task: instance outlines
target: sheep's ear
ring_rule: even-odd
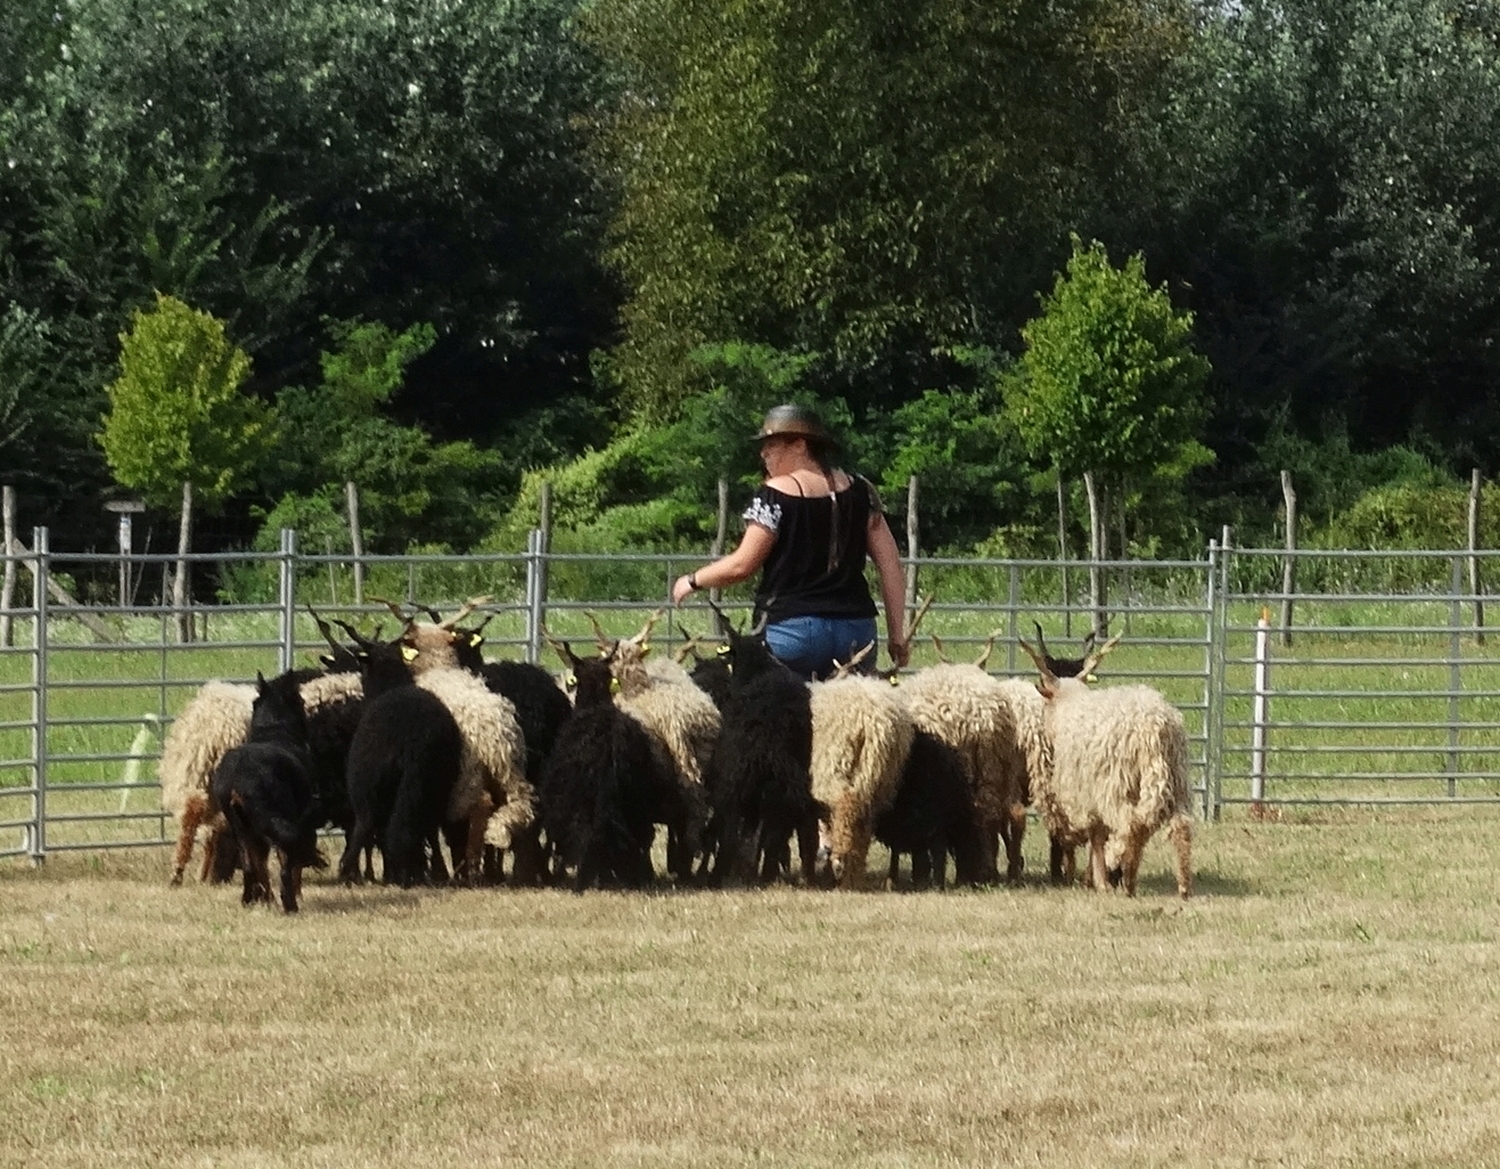
[[[1047,700],[1051,700],[1055,698],[1057,693],[1056,687],[1049,682],[1044,680],[1040,680],[1036,683],[1036,687],[1040,695]]]
[[[257,669],[256,684],[258,691],[265,691],[268,685],[267,681],[261,671]]]

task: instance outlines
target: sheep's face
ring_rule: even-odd
[[[426,623],[411,623],[401,637],[402,646],[414,652],[407,660],[414,674],[420,674],[435,669],[461,667],[457,643],[461,635],[453,630]]]

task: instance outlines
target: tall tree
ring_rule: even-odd
[[[1136,78],[1177,46],[1186,6],[1163,0],[974,4],[961,0],[850,0],[811,6],[761,0],[727,6],[702,0],[601,0],[587,13],[588,36],[622,71],[624,96],[600,135],[600,156],[623,185],[611,256],[630,289],[612,369],[641,412],[670,413],[700,380],[688,355],[702,342],[738,338],[833,355],[845,370],[871,369],[897,351],[927,351],[935,341],[982,341],[1013,331],[1070,217],[1069,202],[1115,123],[1134,115]]]

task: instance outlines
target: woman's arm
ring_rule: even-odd
[[[905,607],[906,603],[905,584],[898,548],[883,513],[871,512],[867,534],[868,552],[878,571],[888,630],[888,654],[896,666],[905,667],[909,662],[910,648],[904,633]]]
[[[690,574],[679,576],[672,586],[672,603],[678,604],[696,589],[720,588],[746,580],[761,568],[774,546],[776,535],[769,529],[755,522],[749,522],[739,546],[730,553]]]

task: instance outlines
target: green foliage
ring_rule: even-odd
[[[263,405],[239,391],[250,372],[250,358],[226,338],[222,322],[171,297],[159,293],[155,311],[134,313],[132,331],[121,335],[120,377],[108,388],[110,404],[99,438],[109,464],[120,484],[138,491],[149,504],[169,505],[179,497],[182,482],[189,481],[203,502],[212,507],[249,478],[274,436],[273,418]]]
[[[728,6],[708,0],[599,0],[584,13],[585,34],[623,75],[620,101],[599,130],[599,157],[622,186],[609,255],[631,289],[612,369],[637,411],[665,418],[705,382],[689,354],[713,338],[747,337],[790,349],[825,353],[849,377],[869,376],[893,354],[1010,332],[1043,266],[1047,244],[1067,226],[1071,197],[1087,189],[1096,146],[1120,123],[1139,116],[1139,84],[1182,38],[1188,6],[1171,0],[1062,0],[1058,3],[974,5],[963,0],[870,0],[809,8],[763,0]]]
[[[14,465],[24,446],[23,439],[27,436],[45,394],[49,373],[47,362],[47,328],[38,315],[12,303],[0,317],[0,452],[4,452],[7,464]]]
[[[1058,276],[1051,294],[1042,300],[1043,312],[1021,331],[1027,345],[1017,375],[1006,380],[1007,410],[1031,455],[1072,477],[1091,470],[1115,485],[1155,475],[1178,480],[1194,467],[1212,460],[1212,454],[1195,439],[1205,413],[1203,391],[1210,367],[1190,346],[1191,314],[1175,312],[1164,288],[1153,289],[1146,283],[1143,257],[1137,253],[1119,270],[1111,265],[1104,246],[1096,241],[1086,250],[1075,235],[1066,274]]]
[[[258,544],[274,548],[277,531],[286,519],[304,535],[333,534],[326,513],[341,510],[345,483],[353,481],[359,489],[361,525],[371,551],[401,551],[416,541],[459,550],[472,547],[494,523],[494,483],[502,477],[498,455],[465,442],[438,443],[420,427],[402,426],[379,412],[403,383],[407,367],[431,348],[436,335],[430,325],[417,324],[399,334],[377,322],[330,322],[334,347],[322,355],[323,382],[317,389],[287,388],[277,398],[283,435],[265,485],[277,504],[265,518]],[[349,544],[346,525],[334,545],[341,549]]]

